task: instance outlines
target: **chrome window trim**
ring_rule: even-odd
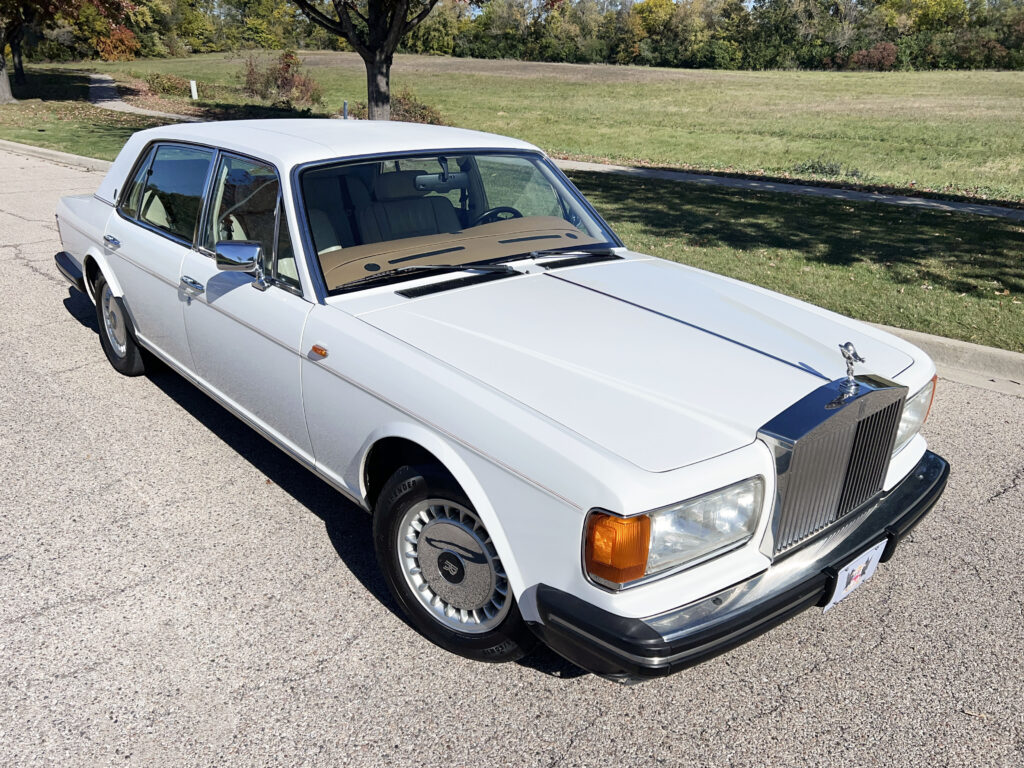
[[[215,153],[204,189],[203,205],[201,211],[197,231],[193,244],[193,250],[209,258],[215,258],[215,252],[211,254],[202,242],[212,213],[212,195],[219,166],[224,153],[218,148]]]
[[[420,157],[431,154],[495,154],[520,156],[538,159],[546,165],[556,177],[564,182],[569,190],[577,195],[584,208],[611,236],[613,247],[625,247],[616,233],[575,186],[544,152],[534,150],[494,147],[467,148],[463,147],[411,150],[344,156],[311,161],[294,166],[291,171],[292,201],[301,238],[301,249],[314,289],[316,303],[326,304],[328,291],[312,239],[301,183],[301,175],[307,171],[320,167],[355,164],[375,160],[385,161],[396,159]]]

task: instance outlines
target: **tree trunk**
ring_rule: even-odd
[[[11,48],[14,74],[14,83],[21,85],[26,84],[26,78],[24,70],[21,45],[23,36],[23,29],[16,32],[9,43]]]
[[[367,78],[367,103],[368,119],[373,120],[390,120],[390,70],[392,63],[392,55],[378,52],[371,57],[364,60]]]
[[[11,90],[8,72],[6,65],[6,60],[2,49],[0,49],[0,104],[10,103],[15,101]],[[0,40],[4,39],[1,29],[0,31]]]

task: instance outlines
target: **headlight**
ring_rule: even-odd
[[[893,456],[903,449],[921,429],[928,416],[933,401],[937,377],[933,377],[921,390],[906,401],[898,429],[893,452]]]
[[[764,482],[762,477],[754,477],[716,491],[647,514],[624,518],[596,510],[588,517],[585,550],[585,565],[590,577],[602,584],[615,588],[687,564],[692,564],[741,545],[753,535],[764,498]]]

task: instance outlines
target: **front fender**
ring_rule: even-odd
[[[491,500],[470,464],[480,461],[491,463],[487,459],[459,444],[445,439],[437,433],[418,423],[399,421],[384,424],[369,436],[362,449],[359,475],[360,491],[365,503],[368,493],[365,477],[366,462],[372,447],[381,440],[388,438],[400,438],[413,442],[432,454],[456,480],[469,499],[477,513],[485,525],[505,569],[514,594],[518,596],[526,586],[514,555],[512,546]]]

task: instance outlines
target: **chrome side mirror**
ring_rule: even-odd
[[[216,265],[219,270],[228,271],[253,272],[257,270],[261,257],[261,245],[254,241],[221,241],[216,243]]]

